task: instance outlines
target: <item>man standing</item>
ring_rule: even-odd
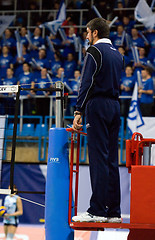
[[[154,102],[153,97],[154,88],[153,85],[153,80],[151,76],[152,74],[152,69],[149,68],[151,67],[146,67],[141,71],[142,79],[142,83],[143,87],[139,87],[140,106],[140,111],[141,109],[142,116],[152,116],[153,100]]]
[[[120,203],[120,185],[118,165],[118,135],[120,123],[120,106],[118,100],[120,85],[119,87],[121,73],[123,66],[123,62],[121,54],[113,47],[109,38],[109,27],[105,20],[101,18],[96,18],[87,23],[87,38],[91,46],[87,50],[81,77],[81,84],[76,107],[74,114],[73,128],[77,130],[81,128],[82,119],[81,117],[85,109],[88,144],[90,175],[92,190],[92,195],[90,201],[90,206],[87,212],[72,218],[73,221],[82,222],[121,222]]]

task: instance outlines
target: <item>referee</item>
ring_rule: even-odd
[[[90,201],[90,206],[87,212],[72,218],[73,221],[77,222],[121,222],[120,199],[120,184],[118,164],[118,135],[120,124],[120,106],[118,101],[119,93],[119,86],[121,73],[123,66],[123,61],[122,56],[113,46],[109,38],[109,27],[105,20],[101,18],[94,18],[87,25],[87,38],[89,41],[90,46],[87,50],[81,77],[81,84],[77,101],[76,110],[74,113],[73,129],[77,130],[82,127],[82,115],[85,110],[88,144],[89,162],[92,191],[92,195]]]

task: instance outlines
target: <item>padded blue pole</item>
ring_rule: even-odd
[[[45,230],[46,240],[74,240],[74,231],[70,227],[68,223],[68,218],[69,196],[69,170],[68,147],[68,135],[66,129],[62,128],[51,128],[49,132],[49,143],[48,152],[47,175],[46,183],[45,204]]]

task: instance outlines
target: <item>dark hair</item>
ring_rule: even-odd
[[[152,76],[153,70],[151,67],[147,66],[146,67],[145,65],[144,70],[146,70],[150,76]]]
[[[98,37],[99,39],[104,38],[109,38],[110,31],[109,26],[106,21],[105,19],[101,18],[96,18],[92,19],[89,23],[88,21],[87,27],[93,32],[95,30],[99,31],[98,32]]]

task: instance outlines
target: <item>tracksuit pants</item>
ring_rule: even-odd
[[[88,149],[89,159],[90,175],[92,191],[92,195],[90,201],[90,207],[87,211],[92,214],[97,216],[112,217],[120,217],[120,182],[118,164],[118,135],[120,124],[120,106],[118,101],[114,99],[107,98],[100,96],[91,99],[87,102],[86,109],[86,125],[87,129]]]

